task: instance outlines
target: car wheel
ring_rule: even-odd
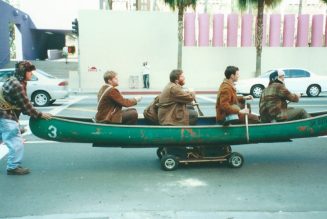
[[[306,92],[309,97],[315,97],[319,96],[319,95],[321,91],[320,86],[315,84],[314,85],[310,85],[307,90]]]
[[[263,91],[264,87],[265,86],[259,85],[255,85],[251,88],[250,93],[254,98],[259,98],[261,95]]]
[[[50,96],[47,92],[43,91],[39,91],[35,92],[32,96],[32,101],[33,101],[35,106],[41,107],[46,106],[50,104]]]

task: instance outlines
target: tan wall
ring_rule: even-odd
[[[151,67],[150,83],[151,88],[161,90],[169,80],[169,72],[177,66],[177,14],[157,12],[123,12],[101,11],[81,11],[79,15],[80,25],[81,73],[82,77],[82,91],[96,91],[103,82],[102,75],[108,68],[119,72],[120,89],[125,90],[129,88],[129,77],[135,75],[139,76],[139,88],[141,88],[141,76],[142,62],[148,60]],[[224,70],[227,65],[237,65],[241,71],[241,79],[255,76],[255,67],[256,51],[254,47],[241,48],[183,47],[183,69],[186,75],[186,85],[197,90],[209,90],[216,89],[224,77]],[[315,48],[275,48],[264,47],[262,55],[262,72],[278,67],[296,67],[305,68],[318,74],[327,75],[327,47]],[[87,71],[92,66],[96,67],[98,71]]]
[[[107,70],[115,70],[119,74],[120,88],[129,88],[129,76],[139,76],[139,87],[141,87],[141,82],[142,62],[148,61],[151,68],[150,79],[151,87],[156,87],[161,88],[168,80],[168,71],[176,67],[177,59],[177,14],[158,12],[124,12],[102,11],[81,11],[79,16],[80,22],[80,67],[82,75],[82,79],[81,83],[83,91],[93,91],[98,89],[103,82],[103,73]],[[97,72],[88,71],[89,67],[97,67]]]

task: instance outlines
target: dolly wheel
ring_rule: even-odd
[[[228,164],[229,162],[230,167],[234,168],[238,168],[242,167],[243,163],[244,163],[244,159],[242,155],[236,152],[233,152],[228,159]]]
[[[177,168],[179,164],[179,162],[176,156],[172,155],[164,155],[161,159],[161,166],[163,170],[169,171],[177,169]]]
[[[159,147],[156,152],[159,159],[160,159],[164,156],[165,152],[163,147]]]

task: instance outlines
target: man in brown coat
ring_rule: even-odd
[[[245,100],[250,100],[254,98],[250,95],[246,96],[237,96],[236,89],[234,83],[238,81],[239,75],[239,71],[238,67],[232,66],[228,66],[225,71],[225,78],[220,87],[218,91],[216,105],[216,119],[217,123],[224,124],[225,122],[226,116],[234,114],[238,116],[238,123],[245,123],[245,115],[248,113],[249,123],[258,123],[259,119],[257,115],[250,114],[249,109],[240,109],[244,107]]]
[[[122,110],[122,107],[128,107],[136,105],[143,97],[137,97],[129,99],[124,98],[116,87],[119,85],[118,80],[117,73],[113,71],[107,71],[104,75],[104,80],[106,84],[101,87],[98,93],[98,103],[97,112],[95,118],[97,122],[104,123],[113,123],[132,124],[136,124],[138,116],[136,109],[130,108]]]
[[[174,70],[170,73],[170,82],[166,86],[162,92],[159,97],[159,102],[158,117],[160,125],[195,125],[197,120],[197,113],[194,109],[190,109],[186,104],[191,104],[194,100],[195,96],[194,92],[185,91],[182,86],[185,84],[185,77],[183,71],[178,69]]]
[[[286,88],[284,82],[285,74],[283,70],[278,70],[270,73],[270,81],[268,87],[264,89],[264,90],[261,96],[259,104],[261,120],[263,122],[282,121],[287,121],[301,119],[309,118],[309,114],[302,108],[295,108],[287,106],[287,101],[294,102],[298,102],[301,95],[299,94],[292,93]]]

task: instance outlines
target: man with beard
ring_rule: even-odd
[[[182,88],[185,83],[185,78],[184,74],[182,70],[177,69],[170,72],[170,82],[166,86],[162,92],[159,97],[159,102],[158,117],[160,125],[195,125],[198,117],[197,113],[192,106],[186,106],[192,104],[195,98],[195,92],[186,91]]]

